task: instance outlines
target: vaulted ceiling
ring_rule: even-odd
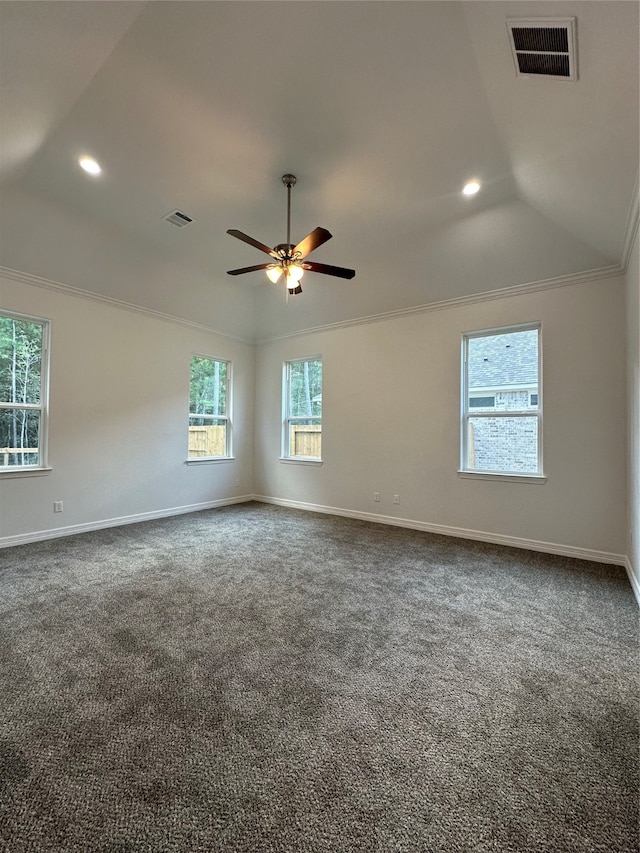
[[[617,269],[625,262],[625,239],[633,219],[638,175],[638,2],[455,2],[186,2],[21,2],[0,1],[0,94],[1,264],[6,268],[137,305],[252,340],[594,270]],[[321,225],[335,236],[313,255],[313,260],[357,269],[352,282],[306,273],[302,294],[284,301],[284,287],[271,284],[262,271],[235,278],[225,271],[265,261],[265,255],[225,234],[234,227],[271,246],[286,241],[286,193],[280,177],[289,171],[299,178],[292,194],[292,242]],[[517,77],[505,23],[508,18],[576,18],[578,81]],[[94,156],[104,168],[100,177],[88,177],[76,164],[82,154]],[[194,220],[180,229],[163,220],[176,209]],[[473,177],[482,183],[477,196],[463,197],[461,187]]]

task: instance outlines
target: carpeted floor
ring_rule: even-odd
[[[254,853],[631,853],[638,850],[638,613],[624,569],[254,503],[0,550],[0,849],[16,853],[55,851],[127,853]]]

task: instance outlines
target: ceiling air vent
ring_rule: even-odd
[[[184,227],[193,222],[193,219],[181,211],[175,210],[163,217],[163,220],[177,227]]]
[[[517,77],[542,77],[572,81],[577,79],[575,28],[575,18],[535,18],[533,19],[508,19],[506,23],[509,32],[510,44],[515,64]]]

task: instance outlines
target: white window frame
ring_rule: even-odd
[[[226,415],[206,415],[188,412],[188,427],[190,427],[190,419],[194,417],[218,421],[225,420],[225,454],[220,456],[189,457],[188,444],[186,464],[190,465],[213,464],[233,460],[232,423],[233,384],[232,375],[233,366],[230,360],[207,354],[193,352],[189,357],[189,404],[191,396],[191,359],[195,357],[226,365],[226,388],[225,392],[226,406]]]
[[[323,417],[322,413],[318,416],[290,416],[290,381],[292,365],[315,361],[323,362],[321,354],[288,360],[283,363],[283,379],[282,416],[281,461],[314,465],[322,464],[322,448],[320,457],[315,457],[290,454],[290,428],[293,423],[312,419],[320,421],[320,433],[322,437],[322,427]],[[324,363],[323,365],[323,386],[324,384]]]
[[[543,446],[542,327],[541,322],[534,322],[490,329],[479,330],[463,333],[461,351],[461,388],[460,461],[459,476],[467,478],[539,483],[547,482],[543,470]],[[500,409],[493,408],[489,411],[483,412],[469,406],[468,366],[468,343],[472,339],[532,330],[536,330],[538,334],[537,348],[538,362],[538,403],[536,411],[530,409],[530,392],[528,406],[520,410]],[[530,417],[537,417],[537,470],[533,472],[505,472],[468,468],[469,417],[507,418]]]
[[[36,404],[19,404],[0,401],[0,410],[34,410],[40,412],[38,459],[38,463],[33,465],[0,465],[0,478],[35,476],[46,474],[52,470],[48,465],[49,384],[50,356],[50,338],[51,320],[6,310],[0,308],[0,316],[23,322],[39,324],[42,328],[40,386],[40,402]]]

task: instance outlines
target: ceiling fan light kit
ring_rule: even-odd
[[[273,249],[236,229],[228,229],[227,233],[271,256],[273,261],[248,267],[227,271],[231,275],[237,275],[264,269],[271,282],[277,283],[284,274],[285,292],[286,296],[302,293],[300,281],[305,271],[315,272],[351,280],[355,275],[355,270],[305,260],[308,255],[332,237],[331,233],[326,229],[318,227],[311,232],[297,244],[291,244],[290,235],[291,192],[297,178],[291,174],[284,174],[281,180],[287,189],[287,233],[286,242],[276,245]]]

